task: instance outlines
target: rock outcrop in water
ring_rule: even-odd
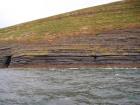
[[[93,7],[56,16],[50,17],[46,19],[42,19],[35,21],[3,29],[0,29],[0,67],[66,67],[79,67],[83,66],[102,67],[140,67],[140,6],[140,0],[126,0],[119,2],[113,3],[101,6]]]

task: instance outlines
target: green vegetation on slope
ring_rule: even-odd
[[[34,41],[41,39],[48,40],[58,35],[62,36],[65,35],[73,35],[78,34],[78,35],[86,33],[90,33],[94,35],[109,30],[120,29],[138,27],[140,26],[140,0],[124,0],[126,1],[122,1],[109,4],[105,5],[98,6],[80,10],[55,16],[30,22],[10,27],[2,29],[0,29],[0,40],[3,41],[26,41]]]

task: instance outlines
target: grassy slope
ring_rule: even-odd
[[[3,41],[36,41],[44,39],[49,40],[53,40],[56,36],[61,35],[59,36],[68,35],[74,35],[76,34],[80,35],[82,33],[92,33],[92,35],[95,35],[104,31],[109,30],[119,29],[135,27],[139,27],[140,25],[140,0],[127,0],[123,1],[109,4],[106,5],[93,7],[76,11],[59,15],[47,18],[34,21],[14,26],[2,29],[0,29],[0,40]]]

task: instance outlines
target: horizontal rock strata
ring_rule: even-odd
[[[92,65],[96,67],[98,67],[98,65],[103,65],[104,68],[107,65],[111,67],[113,64],[116,68],[117,67],[125,65],[125,67],[131,67],[131,65],[135,65],[132,67],[140,67],[140,31],[139,27],[134,29],[130,29],[118,30],[102,33],[97,35],[84,34],[79,36],[78,35],[71,37],[72,36],[61,37],[54,40],[53,43],[49,44],[48,42],[39,42],[35,44],[17,44],[19,45],[13,44],[14,45],[10,48],[6,47],[1,47],[0,50],[0,67],[19,67],[17,66],[23,67],[28,66],[32,67],[32,65],[42,65],[46,66],[53,65]]]
[[[108,65],[115,64],[140,64],[140,56],[138,55],[103,55],[99,56],[27,56],[13,57],[11,62],[11,66],[15,67],[13,66],[16,65],[14,66],[34,65],[39,64],[56,65],[61,64],[61,65],[78,64],[84,65],[88,64],[89,66],[89,64],[94,65],[98,64],[102,65],[103,63],[103,65],[108,64]]]

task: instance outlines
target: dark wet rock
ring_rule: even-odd
[[[110,65],[108,64],[117,64],[115,65],[122,64],[140,64],[140,56],[138,55],[110,55],[93,56],[63,56],[57,55],[59,56],[25,56],[13,57],[11,62],[11,66],[18,65],[28,65],[45,64],[49,65],[47,64],[54,65],[59,64],[63,65],[74,64],[84,64],[82,65],[90,64],[90,65],[94,64],[94,65],[98,64],[102,65],[106,64]]]

